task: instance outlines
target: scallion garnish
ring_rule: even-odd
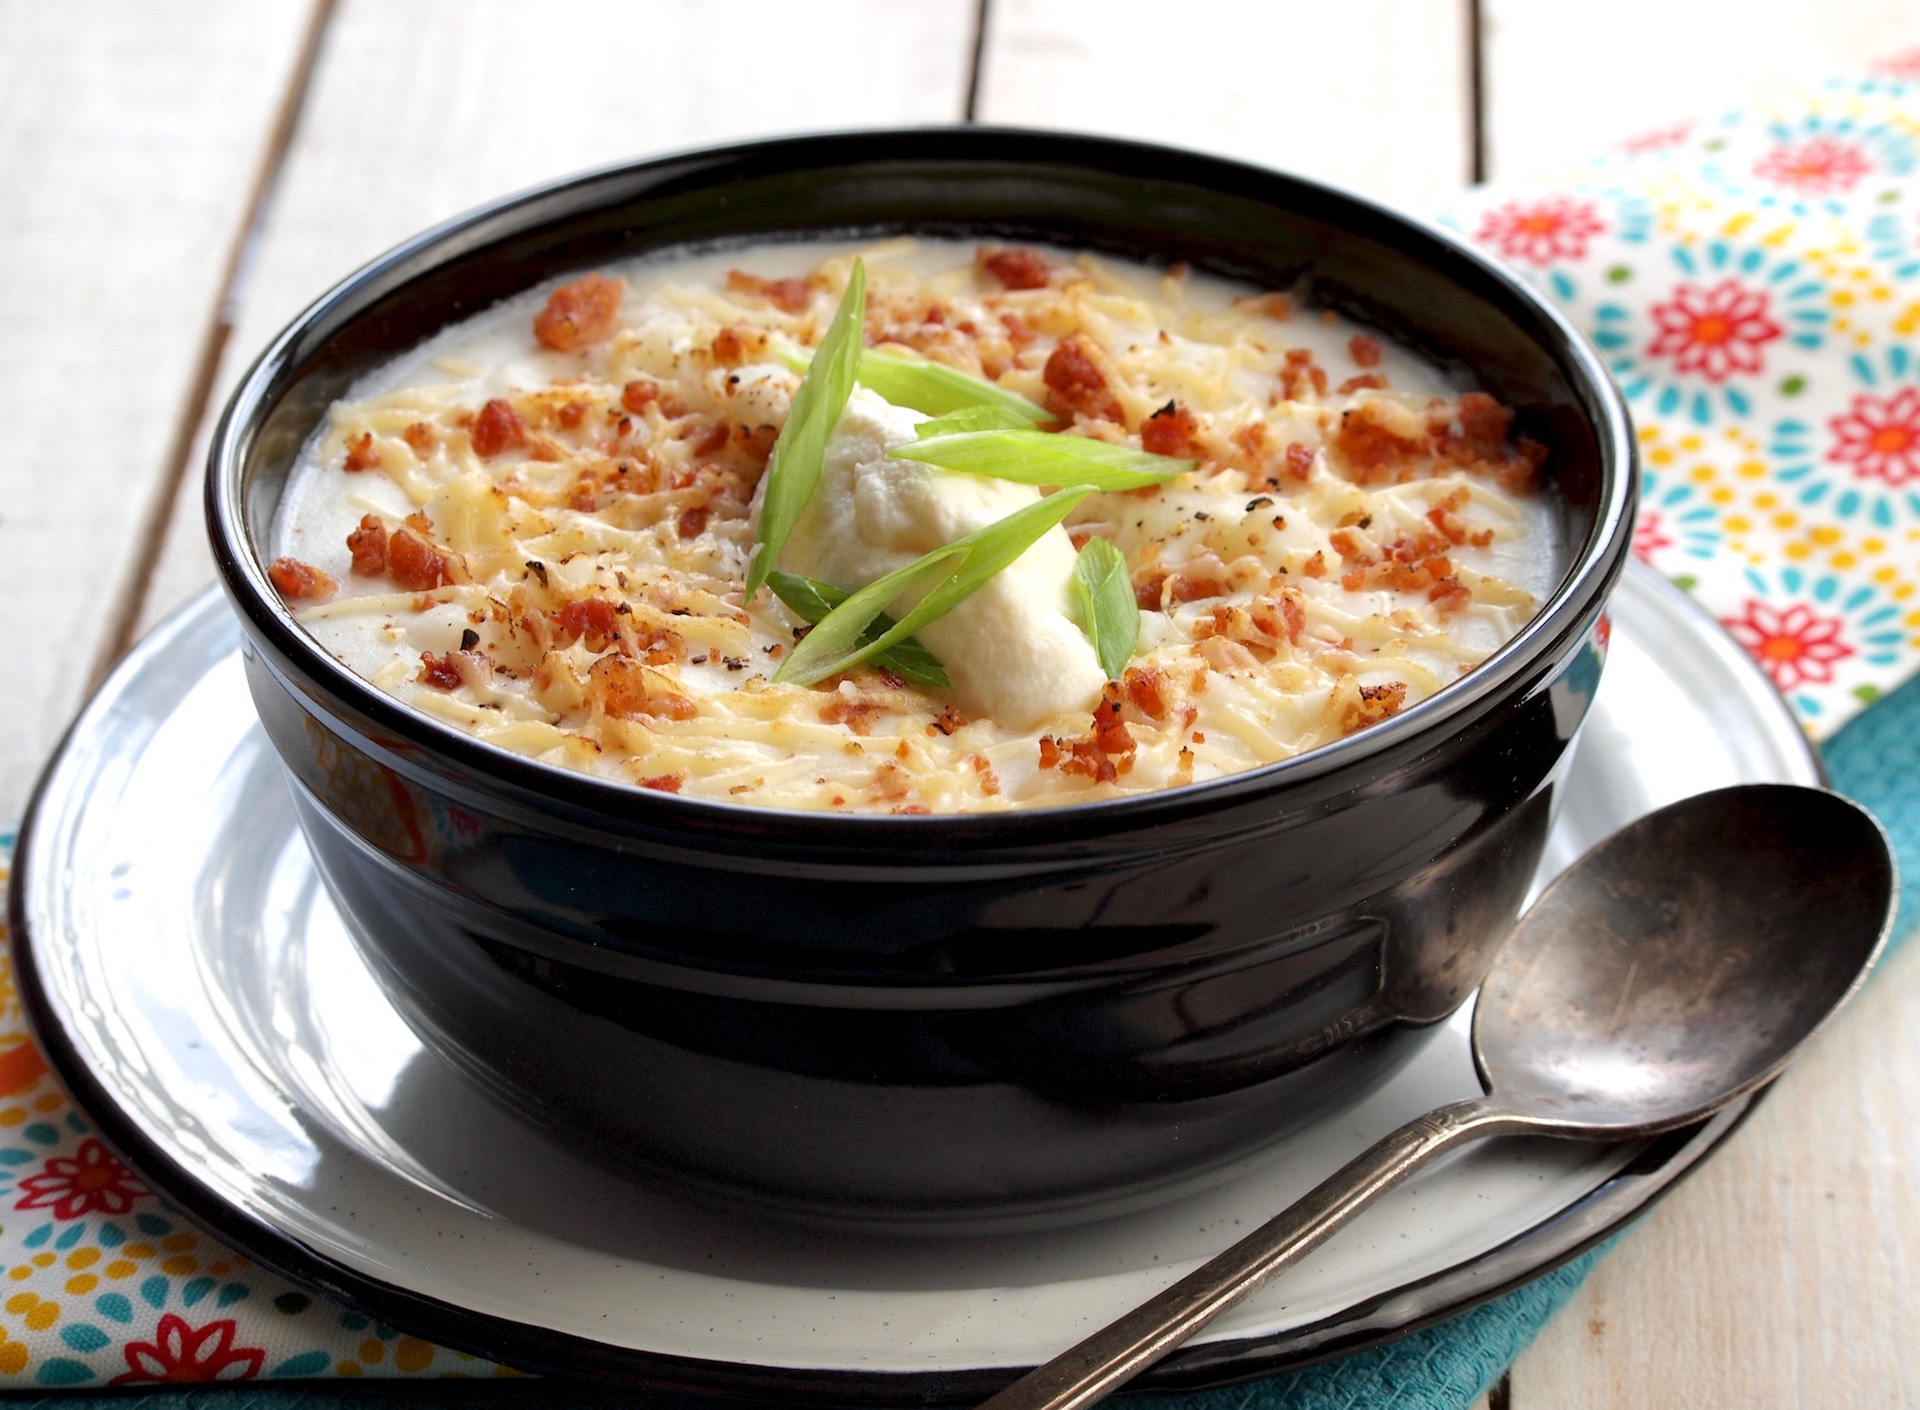
[[[917,423],[914,429],[919,439],[973,432],[1000,430],[1032,430],[1031,423],[1021,414],[999,406],[982,405],[964,408]]]
[[[794,396],[787,420],[777,437],[768,465],[757,547],[750,563],[745,591],[749,600],[766,580],[819,479],[827,440],[842,414],[854,384],[862,350],[865,303],[864,264],[855,259],[845,293]]]
[[[801,641],[773,677],[775,682],[809,685],[850,668],[901,642],[943,615],[1026,552],[1095,488],[1089,484],[1063,489],[944,546],[852,593]],[[895,600],[943,570],[949,575],[893,626],[869,640],[865,631]]]
[[[1126,490],[1164,484],[1197,466],[1197,460],[1171,458],[1080,436],[1004,428],[935,436],[894,448],[889,457],[934,465],[939,468],[1034,485],[1088,485],[1101,490]]]
[[[1019,395],[935,361],[911,355],[866,349],[861,354],[856,376],[859,383],[892,404],[938,417],[973,406],[998,406],[1019,418],[1019,425],[1033,426],[1054,420],[1051,412]],[[780,349],[778,355],[797,371],[805,371],[810,365],[810,354],[792,349]]]
[[[850,596],[846,591],[815,579],[775,570],[768,575],[768,585],[785,605],[810,624],[819,624]],[[917,684],[936,689],[949,689],[950,681],[939,660],[915,639],[910,637],[874,654],[875,664],[893,669],[902,677]],[[861,640],[876,640],[896,625],[892,618],[881,613],[870,623]]]
[[[1123,554],[1107,539],[1095,537],[1087,539],[1078,556],[1073,575],[1085,622],[1085,630],[1101,666],[1110,680],[1120,679],[1137,645],[1141,617]]]

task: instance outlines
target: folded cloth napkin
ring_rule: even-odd
[[[1920,881],[1920,680],[1898,689],[1920,663],[1920,357],[1908,349],[1920,320],[1920,84],[1888,76],[1843,81],[1757,109],[1647,133],[1546,185],[1471,192],[1443,219],[1535,280],[1603,350],[1631,403],[1646,469],[1634,551],[1695,594],[1763,665],[1825,749],[1837,785],[1872,806],[1895,835],[1905,876]],[[656,1404],[666,1398],[532,1382],[453,1387],[439,1377],[501,1377],[503,1368],[411,1338],[293,1287],[220,1246],[155,1197],[90,1131],[29,1040],[9,970],[0,987],[0,1388],[151,1387],[138,1406],[234,1405],[230,1391],[170,1389],[180,1381],[300,1380],[276,1394],[254,1386],[247,1407],[412,1404]],[[1356,1406],[1463,1407],[1483,1392],[1580,1283],[1597,1251],[1514,1293],[1388,1346],[1230,1390],[1140,1400],[1170,1410],[1339,1410]],[[401,1378],[435,1384],[325,1388],[319,1377]],[[1920,916],[1910,881],[1899,927],[1903,935]]]

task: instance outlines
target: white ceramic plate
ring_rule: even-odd
[[[1475,1092],[1464,1010],[1397,1079],[1359,1105],[1288,1138],[1211,1190],[1145,1212],[1061,1231],[934,1237],[802,1227],[628,1185],[577,1162],[492,1105],[422,1047],[381,996],[318,882],[294,823],[278,763],[257,724],[242,680],[237,629],[211,594],[186,610],[134,652],[80,718],[43,782],[15,863],[15,952],[33,1017],[60,1071],[106,1134],[171,1198],[255,1258],[425,1336],[517,1363],[783,1396],[888,1403],[973,1398],[1132,1306],[1295,1198],[1379,1136],[1425,1109]],[[1392,1337],[1551,1269],[1638,1213],[1704,1155],[1740,1117],[1737,1111],[1642,1148],[1501,1140],[1466,1151],[1396,1191],[1280,1281],[1222,1318],[1148,1382],[1183,1386],[1234,1378]],[[1640,813],[1694,792],[1749,781],[1820,782],[1816,757],[1761,673],[1681,595],[1635,564],[1614,602],[1612,658],[1573,763],[1543,877]]]

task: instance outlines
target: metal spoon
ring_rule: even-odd
[[[1382,1139],[1279,1216],[1152,1299],[985,1401],[982,1410],[1064,1410],[1093,1403],[1177,1347],[1210,1321],[1312,1250],[1371,1202],[1428,1162],[1463,1142],[1499,1135],[1556,1136],[1590,1141],[1638,1139],[1690,1124],[1771,1080],[1860,984],[1890,927],[1896,873],[1886,837],[1869,813],[1835,794],[1793,785],[1752,785],[1695,796],[1644,817],[1603,841],[1551,885],[1505,943],[1481,989],[1473,1019],[1473,1052],[1489,1094],[1431,1111]]]

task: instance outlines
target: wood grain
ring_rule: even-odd
[[[978,116],[988,122],[1128,135],[1207,150],[1284,168],[1416,208],[1432,205],[1470,178],[1472,134],[1469,88],[1469,12],[1464,0],[1350,0],[1338,5],[1276,5],[1258,0],[1227,0],[1183,9],[1148,0],[995,0],[989,12]]]
[[[344,0],[333,18],[309,97],[258,242],[230,345],[194,456],[198,468],[213,418],[248,361],[302,306],[361,263],[409,235],[491,198],[584,168],[651,153],[774,132],[957,121],[964,113],[973,58],[974,0],[818,0],[734,0],[725,7],[689,0],[638,7],[615,0],[581,0],[562,9],[525,0]],[[143,629],[212,580],[195,488],[180,497],[143,611]]]
[[[18,815],[33,777],[76,707],[99,650],[128,606],[126,580],[183,436],[180,419],[203,358],[230,259],[312,11],[310,0],[202,0],[162,7],[83,0],[56,6],[11,0],[0,6],[0,54],[8,57],[0,90],[0,171],[7,173],[0,227],[0,423],[8,427],[0,542],[11,601],[0,621],[0,653],[8,662],[6,689],[0,692],[0,818]]]
[[[1489,178],[1505,181],[1575,162],[1638,132],[1759,100],[1920,46],[1920,0],[1853,0],[1813,5],[1804,0],[1610,0],[1605,6],[1573,5],[1560,0],[1481,0],[1485,49],[1485,134]]]

